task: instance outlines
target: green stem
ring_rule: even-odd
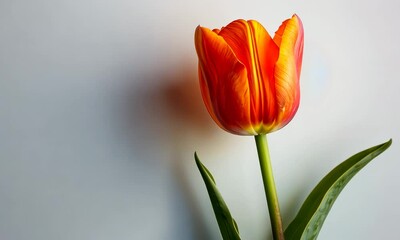
[[[271,162],[268,147],[267,139],[265,133],[260,135],[256,135],[255,138],[259,159],[261,170],[267,201],[271,223],[273,235],[274,240],[284,240],[284,235],[283,228],[279,206],[278,198],[277,196],[273,174]]]

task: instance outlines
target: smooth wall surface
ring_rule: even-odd
[[[353,0],[325,1],[186,1],[84,0],[78,1],[56,0],[1,0],[0,5],[0,240],[133,240],[221,239],[204,185],[194,163],[193,152],[197,151],[203,162],[212,172],[224,197],[239,225],[243,239],[269,239],[271,233],[253,137],[236,136],[226,133],[214,124],[203,106],[197,80],[197,61],[193,41],[194,28],[199,25],[217,29],[238,18],[259,20],[272,35],[283,20],[295,13],[303,20],[305,31],[305,44],[301,86],[301,104],[297,115],[287,127],[268,136],[284,223],[288,224],[313,186],[333,167],[354,153],[393,138],[393,146],[364,169],[349,183],[335,203],[318,238],[327,240],[382,239],[397,239],[400,214],[400,175],[400,134],[398,125],[400,121],[400,84],[399,63],[400,55],[399,0],[370,1]]]

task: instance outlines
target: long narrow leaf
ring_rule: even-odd
[[[285,231],[286,240],[315,240],[319,233],[323,223],[336,199],[345,186],[352,178],[359,171],[373,159],[387,149],[391,145],[392,141],[391,138],[388,142],[375,146],[356,154],[340,164],[327,175],[323,178],[306,199],[297,215]]]
[[[227,206],[224,201],[216,186],[214,179],[210,172],[200,161],[196,153],[195,154],[195,160],[198,168],[205,183],[212,205],[215,214],[220,230],[222,236],[224,240],[240,240],[238,229],[237,225],[235,221],[232,217]]]

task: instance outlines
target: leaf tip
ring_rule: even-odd
[[[386,142],[381,145],[381,147],[383,148],[383,152],[384,151],[389,148],[392,144],[392,138],[391,138]]]
[[[200,161],[196,151],[195,150],[194,155],[195,161],[198,166],[200,162]]]

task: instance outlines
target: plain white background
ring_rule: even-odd
[[[203,1],[67,0],[1,0],[0,5],[0,240],[46,240],[219,239],[219,233],[204,185],[194,163],[193,152],[197,151],[202,160],[212,172],[223,195],[239,225],[243,239],[267,239],[271,233],[253,137],[236,136],[226,133],[214,124],[203,106],[197,82],[197,60],[192,39],[196,25],[218,28],[237,18],[255,19],[261,22],[272,35],[281,22],[296,12],[304,22],[305,44],[301,86],[301,104],[297,115],[287,127],[268,136],[284,223],[288,224],[313,186],[333,167],[354,153],[393,138],[393,146],[367,166],[349,183],[335,203],[319,236],[321,240],[397,239],[400,195],[399,159],[400,85],[399,63],[400,55],[399,0],[369,1],[354,0],[326,1]]]

